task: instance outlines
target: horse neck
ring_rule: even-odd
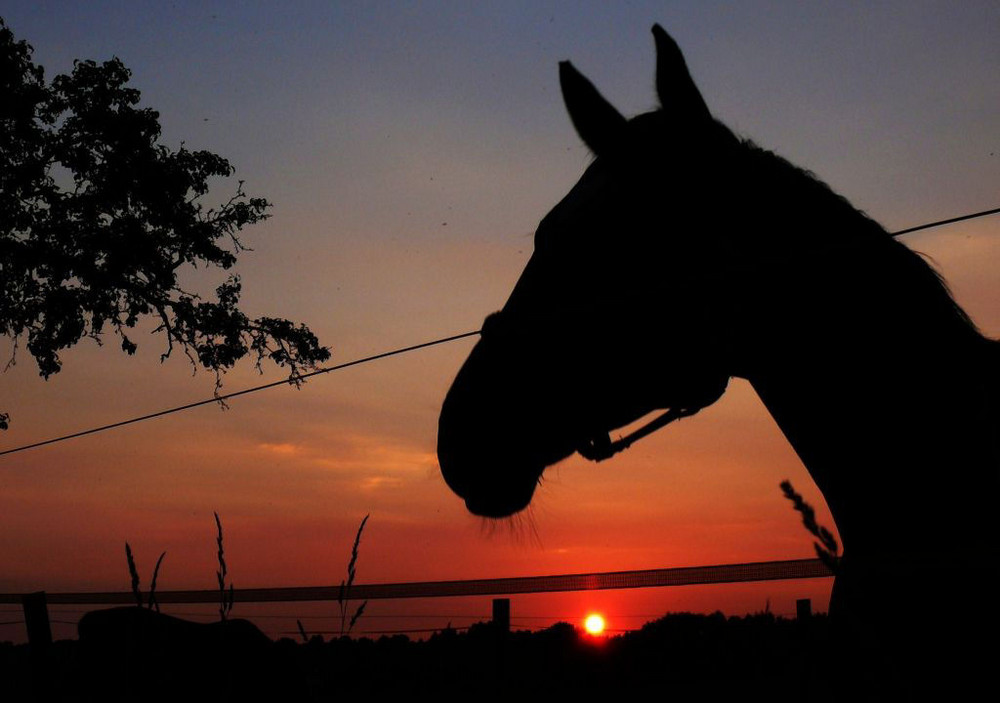
[[[802,272],[796,296],[775,296],[754,306],[770,313],[751,321],[743,334],[756,340],[744,373],[824,494],[845,543],[855,550],[901,550],[908,530],[914,546],[955,542],[957,532],[968,532],[973,514],[991,515],[985,500],[998,485],[997,414],[991,391],[996,389],[997,345],[983,338],[959,318],[945,291],[910,290],[907,276],[866,287],[864,278],[873,271],[838,272],[840,288],[830,288],[835,276]],[[929,509],[935,512],[935,529],[921,534]]]

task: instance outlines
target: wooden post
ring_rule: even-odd
[[[22,603],[29,644],[33,650],[38,651],[47,648],[52,642],[51,626],[47,609],[46,593],[43,591],[22,595]]]
[[[510,598],[495,598],[492,603],[492,624],[496,631],[506,633],[510,630]]]
[[[796,620],[795,627],[799,647],[798,660],[798,683],[800,700],[810,700],[809,692],[812,680],[815,674],[812,656],[814,648],[812,615],[811,608],[811,599],[806,598],[796,600]]]

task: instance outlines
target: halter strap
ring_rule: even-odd
[[[696,414],[702,407],[693,408],[671,408],[626,436],[613,441],[609,434],[600,434],[586,440],[576,448],[577,452],[587,460],[598,462],[605,460],[629,448],[632,444],[646,436],[677,420]],[[503,311],[497,311],[487,316],[480,332],[481,338],[494,337],[502,333],[506,326]]]
[[[608,433],[588,440],[582,445],[577,448],[578,453],[586,459],[596,462],[603,461],[628,448],[635,442],[676,420],[696,414],[701,408],[670,409],[626,436],[612,442]]]

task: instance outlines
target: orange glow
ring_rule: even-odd
[[[588,615],[585,619],[584,624],[585,630],[590,634],[596,636],[602,634],[605,628],[605,619],[599,614],[594,613]]]

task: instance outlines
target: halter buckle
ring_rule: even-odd
[[[697,413],[702,408],[691,408],[675,409],[673,407],[628,435],[612,442],[609,434],[603,434],[585,441],[581,446],[577,447],[577,452],[586,459],[596,462],[603,461],[628,448],[635,442],[674,421]]]

